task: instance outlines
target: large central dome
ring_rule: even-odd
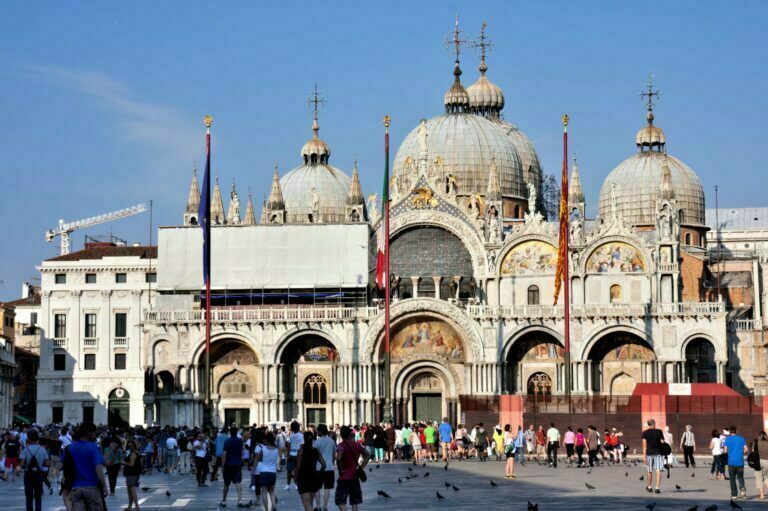
[[[425,125],[427,132],[426,146],[429,165],[442,180],[450,174],[456,177],[458,194],[465,195],[471,193],[485,194],[488,186],[490,166],[495,163],[503,195],[525,199],[527,195],[524,183],[521,160],[512,142],[500,125],[479,116],[461,112],[449,113],[427,120]],[[413,178],[417,175],[420,152],[419,126],[410,132],[398,149],[394,162],[393,175],[396,179],[404,176]]]

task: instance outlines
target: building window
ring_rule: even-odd
[[[145,275],[145,282],[148,283],[156,283],[157,281],[157,274],[154,272],[147,272]]]
[[[85,423],[94,423],[94,407],[90,404],[83,405],[83,409],[82,422]]]
[[[114,356],[114,366],[115,370],[125,370],[126,368],[126,354],[124,353],[116,353]]]
[[[327,403],[327,387],[325,378],[323,376],[316,374],[312,374],[305,380],[303,396],[304,398],[304,403],[308,405],[323,405]]]
[[[127,314],[123,312],[119,313],[115,313],[115,337],[127,337]]]
[[[96,317],[98,316],[94,313],[86,313],[85,316],[85,327],[84,329],[85,333],[84,338],[97,338]]]
[[[66,284],[66,274],[56,274],[55,277],[55,284]]]
[[[612,285],[610,288],[610,303],[619,303],[621,300],[621,287],[618,285]]]
[[[685,238],[685,244],[689,246],[691,245],[691,233],[686,233]]]
[[[54,314],[54,337],[58,339],[66,338],[66,314]]]
[[[85,283],[88,284],[96,284],[97,280],[96,274],[94,273],[87,273],[85,276]]]
[[[38,313],[36,312],[32,312],[30,315],[30,322],[31,326],[36,326],[38,322]]]
[[[66,371],[66,361],[65,354],[53,354],[53,371]]]
[[[51,407],[52,415],[52,422],[55,423],[63,423],[63,406],[53,406]]]
[[[539,290],[538,286],[533,285],[528,288],[527,293],[527,301],[528,305],[539,305]]]
[[[117,273],[115,276],[115,282],[118,283],[126,283],[127,281],[127,274],[125,273]]]
[[[96,355],[94,354],[85,354],[84,357],[84,370],[95,370],[96,362]]]

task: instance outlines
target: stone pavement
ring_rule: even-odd
[[[645,510],[647,505],[656,503],[655,511],[687,510],[698,504],[700,511],[715,503],[720,510],[730,510],[728,481],[709,481],[709,467],[702,464],[695,470],[680,468],[673,469],[670,479],[664,478],[661,495],[647,494],[639,478],[646,470],[641,466],[600,466],[592,470],[571,468],[561,463],[556,470],[533,462],[517,468],[517,480],[503,479],[504,462],[452,461],[446,471],[443,463],[428,463],[426,468],[403,463],[370,467],[368,482],[364,484],[364,510],[469,510],[481,507],[485,510],[526,510],[528,500],[538,503],[540,511],[559,510]],[[156,475],[142,476],[141,485],[149,491],[139,491],[143,510],[215,510],[221,497],[221,481],[214,482],[207,488],[198,489],[193,476]],[[1,511],[25,510],[22,482],[18,479],[11,483],[0,481]],[[278,475],[278,511],[300,511],[301,507],[296,490],[284,491],[285,475],[284,471]],[[757,499],[753,471],[745,468],[748,500],[739,502],[743,509],[766,509],[768,504]],[[127,502],[124,479],[121,475],[116,496],[108,498],[109,510],[122,510]],[[64,511],[61,497],[44,495],[43,509],[49,511]],[[231,491],[227,509],[237,509]],[[388,492],[390,500],[376,495],[379,489]],[[253,492],[244,489],[248,501],[253,497]],[[458,491],[445,487],[446,483],[457,486]],[[438,500],[436,492],[444,496],[445,500]],[[594,490],[587,488],[586,483],[594,486]],[[492,486],[491,479],[498,485]],[[328,509],[338,509],[332,505]]]

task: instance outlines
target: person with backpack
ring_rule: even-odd
[[[20,457],[21,465],[24,470],[24,486],[26,502],[26,511],[33,511],[33,503],[34,505],[34,511],[41,511],[42,505],[42,500],[43,480],[46,476],[46,468],[51,464],[47,450],[39,444],[39,433],[33,429],[27,433],[27,445],[21,453]]]
[[[339,470],[339,474],[334,501],[341,511],[346,511],[348,500],[353,511],[357,511],[359,505],[363,502],[358,469],[362,470],[363,478],[365,474],[364,469],[370,458],[368,452],[359,444],[354,441],[353,431],[347,426],[343,426],[340,433],[341,441],[337,447],[337,463]],[[361,455],[363,459],[362,464],[357,464]]]
[[[179,475],[188,475],[191,470],[190,461],[190,457],[189,440],[183,431],[179,433],[178,443],[179,453]]]
[[[130,511],[132,505],[134,505],[136,511],[140,511],[137,490],[142,469],[141,456],[138,450],[135,440],[128,440],[126,446],[125,457],[123,463],[123,473],[125,477],[126,485],[128,496],[128,505],[127,510]]]

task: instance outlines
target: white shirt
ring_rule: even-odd
[[[177,449],[178,445],[177,440],[173,437],[169,437],[166,441],[166,448],[169,450],[173,449]]]
[[[336,448],[335,442],[329,436],[321,436],[316,440],[314,441],[313,445],[319,452],[326,464],[325,471],[334,471],[333,459],[333,455]],[[320,471],[322,467],[318,460],[315,470]]]
[[[557,442],[559,441],[560,435],[559,430],[553,427],[552,427],[548,429],[547,434],[547,438],[550,443]]]
[[[61,441],[62,445],[62,449],[66,448],[68,446],[72,443],[72,439],[70,435],[68,434],[66,435],[60,435],[59,440]]]
[[[710,445],[712,455],[718,456],[722,454],[722,450],[721,439],[719,438],[712,438]]]
[[[289,456],[297,456],[298,451],[303,444],[304,437],[302,433],[298,432],[299,433],[292,433],[289,439],[290,445],[290,449]]]
[[[257,469],[259,473],[277,473],[277,466],[279,455],[278,449],[270,446],[260,446],[257,448],[261,453],[261,457]]]
[[[197,440],[193,442],[193,447],[195,451],[195,457],[199,457],[204,458],[206,455],[207,450],[206,446],[206,442]]]

